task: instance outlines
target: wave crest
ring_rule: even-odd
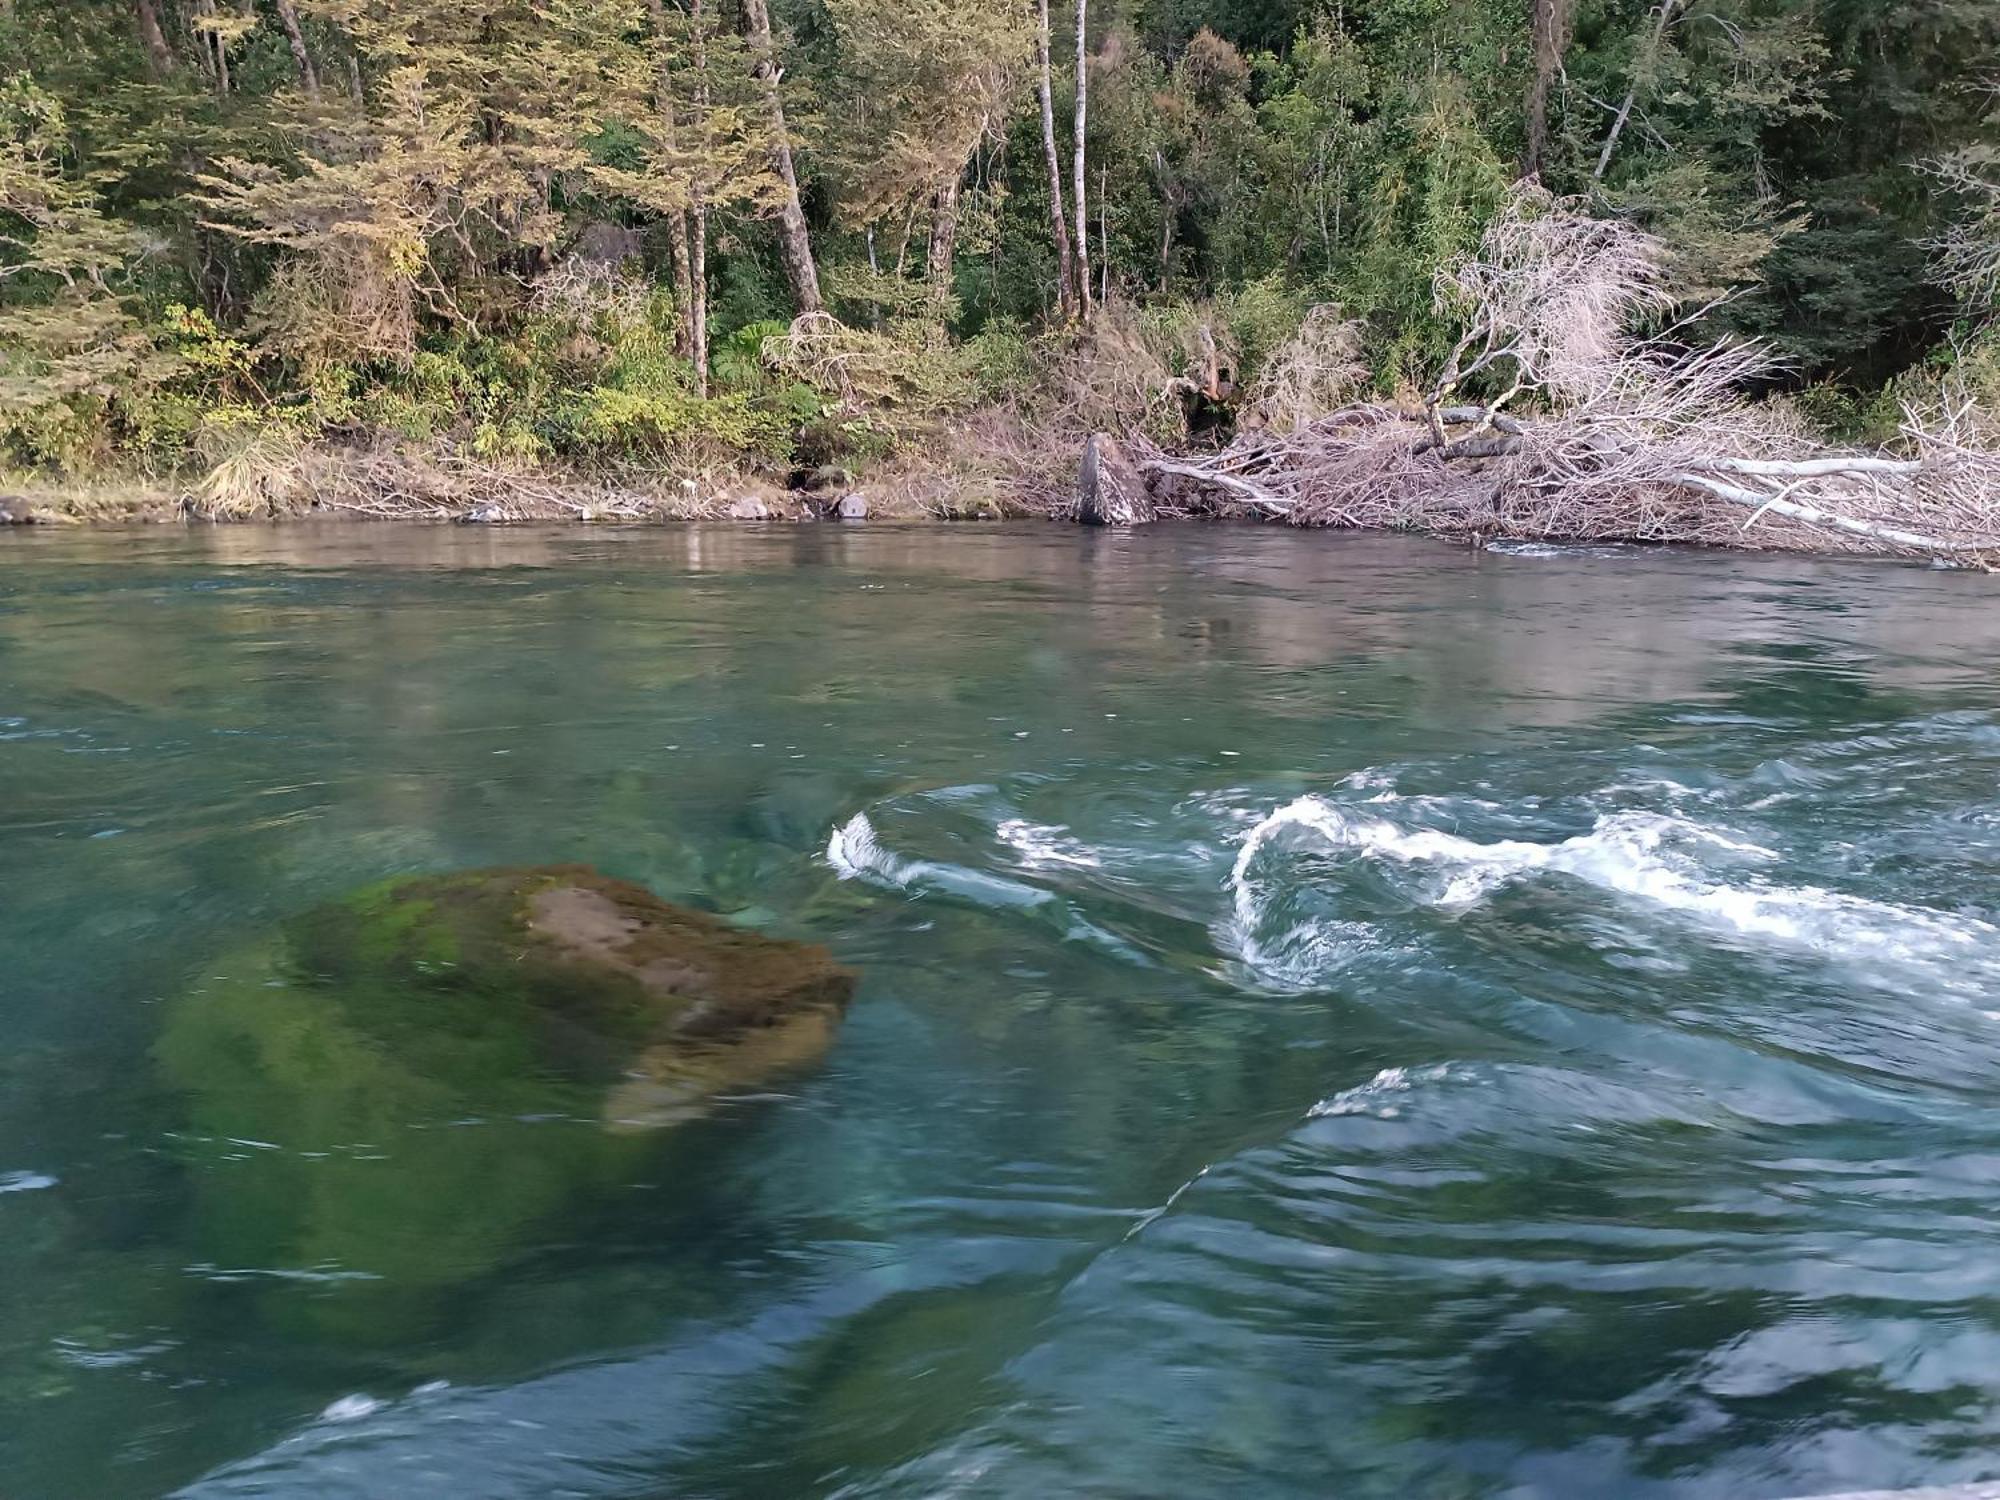
[[[1318,872],[1287,855],[1334,855],[1392,874],[1401,893],[1434,910],[1453,912],[1473,907],[1502,887],[1532,877],[1565,877],[1636,906],[1735,937],[1848,960],[1922,966],[1961,985],[1969,978],[1987,988],[2000,974],[2000,928],[1978,918],[1875,901],[1810,885],[1784,886],[1747,872],[1727,879],[1704,866],[1704,858],[1738,865],[1776,862],[1776,852],[1685,818],[1641,810],[1601,815],[1590,832],[1551,844],[1507,839],[1486,843],[1432,828],[1401,826],[1371,810],[1364,813],[1311,794],[1275,811],[1252,829],[1240,848],[1230,877],[1235,947],[1251,968],[1296,981],[1351,950],[1368,925],[1334,921],[1325,911],[1288,925],[1284,912],[1296,903],[1300,881],[1312,882]]]

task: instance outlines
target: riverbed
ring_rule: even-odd
[[[0,535],[0,1490],[13,1500],[137,1497],[941,1496],[1594,1497],[1748,1500],[2000,1476],[2000,613],[1989,578],[1865,563],[1632,548],[1453,548],[1417,540],[1217,526],[1099,534],[1051,526],[512,529],[292,525]],[[406,1089],[365,1139],[205,1131],[178,1020],[280,921],[367,883],[405,872],[576,860],[761,931],[826,944],[861,980],[832,1053],[661,1132],[628,1173],[553,1215],[468,1204],[479,1253],[353,1198],[338,1234],[308,1244],[261,1236],[243,1180],[289,1204],[419,1163],[438,1182],[535,1183],[595,1121],[436,1109]],[[272,1041],[234,1069],[353,1067]]]

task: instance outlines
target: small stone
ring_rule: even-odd
[[[835,513],[839,520],[864,520],[869,514],[869,506],[865,497],[859,493],[851,493],[842,497],[836,506]]]
[[[747,496],[734,501],[728,508],[725,515],[730,519],[747,521],[768,520],[771,515],[770,509],[762,500],[752,496]]]

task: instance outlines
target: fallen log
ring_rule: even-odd
[[[1192,463],[1153,458],[1141,461],[1138,467],[1147,472],[1174,475],[1223,490],[1273,515],[1282,515],[1292,508],[1293,502],[1247,480],[1220,470]]]

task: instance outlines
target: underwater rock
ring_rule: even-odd
[[[268,1273],[266,1316],[343,1340],[393,1337],[436,1314],[438,1294],[500,1267],[546,1224],[659,1169],[659,1126],[694,1118],[708,1099],[818,1058],[830,1044],[854,981],[823,949],[746,932],[580,866],[486,870],[391,880],[291,920],[270,941],[230,954],[170,1007],[154,1055],[180,1103],[196,1230],[208,1265]]]

